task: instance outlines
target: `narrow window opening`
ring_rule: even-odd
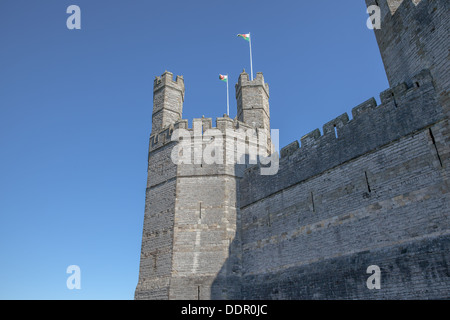
[[[311,196],[312,210],[313,214],[315,212],[315,208],[314,197],[313,192],[311,192]]]

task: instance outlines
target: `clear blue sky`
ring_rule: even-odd
[[[204,115],[214,119],[226,113],[226,85],[218,80],[218,73],[228,73],[230,81],[230,117],[236,116],[234,85],[242,69],[250,70],[247,42],[236,37],[236,33],[252,33],[254,73],[261,71],[270,87],[271,127],[280,130],[280,147],[284,146],[345,112],[350,113],[353,107],[373,96],[377,97],[388,85],[373,32],[366,27],[365,1],[293,0],[187,1],[183,0],[161,1],[42,0],[38,1],[0,0],[0,299],[132,299],[137,282],[144,209],[148,144],[151,124],[153,78],[167,70],[184,77],[186,88],[183,118],[191,120]],[[71,3],[81,7],[81,30],[68,30],[66,9]],[[81,267],[81,290],[68,290],[66,268],[73,264]]]

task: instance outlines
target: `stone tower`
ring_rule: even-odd
[[[254,80],[250,82],[249,76],[244,70],[240,76],[236,87],[237,111],[238,120],[246,123],[250,125],[254,125],[258,128],[262,128],[270,132],[269,92],[269,88],[268,84],[264,82],[264,78],[261,72],[258,72]]]
[[[152,129],[149,146],[148,165],[148,176],[146,192],[144,224],[144,229],[142,237],[142,247],[139,284],[136,293],[136,297],[158,299],[167,298],[171,274],[173,247],[173,229],[175,209],[177,166],[170,161],[171,152],[174,145],[167,137],[173,128],[174,123],[181,118],[182,106],[184,95],[184,82],[182,77],[177,77],[174,82],[172,73],[166,72],[160,77],[156,77],[154,81],[154,102],[152,118]]]
[[[185,88],[184,87],[184,81],[182,76],[177,76],[176,81],[173,81],[173,74],[166,71],[160,78],[156,76],[154,83],[153,96],[152,133],[155,133],[173,124],[181,119],[183,106]]]
[[[188,121],[182,119],[182,106],[184,94],[184,85],[183,78],[178,76],[174,82],[172,73],[166,72],[154,81],[154,102],[148,162],[148,177],[139,280],[135,295],[135,299],[210,299],[211,297],[223,299],[237,296],[239,288],[241,250],[238,226],[240,222],[238,191],[239,183],[245,164],[239,165],[234,162],[226,162],[227,157],[238,157],[237,143],[230,146],[226,142],[238,139],[233,133],[239,130],[270,130],[269,120],[268,87],[261,72],[253,81],[249,81],[247,72],[242,73],[236,86],[239,114],[238,119],[233,120],[226,116],[216,119],[216,127],[212,127],[212,118],[202,118],[194,119],[192,128],[188,128]],[[185,130],[192,138],[192,162],[188,164],[173,161],[171,156],[177,143],[171,139],[176,129]],[[204,152],[211,141],[207,133],[211,133],[221,136],[224,140],[221,151],[224,162],[208,164],[203,160],[199,162],[193,159],[196,151]],[[267,148],[270,140],[266,138],[263,145]]]
[[[266,136],[268,137],[266,150],[267,150],[266,154],[272,154],[273,150],[270,138],[270,119],[269,96],[269,85],[264,80],[262,72],[258,72],[255,78],[251,81],[249,80],[249,76],[244,70],[239,77],[238,82],[235,86],[237,105],[237,119],[243,123],[244,123],[259,131],[263,131]]]
[[[390,86],[393,87],[403,82],[409,85],[418,85],[412,83],[412,78],[424,69],[428,69],[434,79],[441,102],[448,107],[450,103],[448,89],[450,85],[450,62],[448,48],[443,44],[448,41],[450,26],[450,2],[439,0],[366,0],[366,6],[377,5],[381,8],[381,29],[375,29],[375,34]]]

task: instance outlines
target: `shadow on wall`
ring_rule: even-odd
[[[445,177],[448,170],[444,164],[430,165],[436,156],[433,144],[427,135],[429,129],[439,135],[439,144],[445,142],[448,123],[437,99],[430,73],[424,70],[414,78],[416,85],[401,84],[381,94],[382,105],[376,106],[373,99],[355,108],[352,121],[343,116],[324,125],[324,135],[314,133],[306,135],[301,144],[291,144],[281,151],[280,171],[274,176],[260,176],[257,166],[247,169],[236,190],[239,208],[236,235],[229,247],[229,256],[211,286],[211,299],[440,299],[450,297],[450,251],[448,182]],[[360,188],[346,189],[339,181],[344,173],[364,172],[365,166],[375,166],[385,174],[376,178],[384,191],[377,196],[362,198]],[[288,198],[294,203],[306,195],[299,196],[304,185],[315,179],[316,188],[338,193],[339,197],[317,205],[321,214],[308,212],[305,205],[292,206],[288,215]],[[382,277],[382,290],[369,290],[366,284],[368,277],[367,268],[374,264],[380,266]],[[338,139],[328,127],[335,122],[339,122]],[[291,217],[310,217],[306,224]],[[331,221],[331,227],[324,227],[321,223],[327,219]],[[428,171],[429,179],[420,178],[423,171]],[[404,184],[400,182],[412,180],[411,173],[417,182]],[[315,231],[304,229],[305,225],[314,228],[319,224]],[[331,188],[332,174],[338,177]],[[290,187],[295,185],[301,186],[294,193]],[[358,217],[349,217],[348,211],[355,213]],[[379,163],[380,159],[385,159],[386,163]]]
[[[216,300],[226,299],[233,300],[282,300],[373,299],[450,299],[450,258],[446,252],[450,252],[450,235],[440,237],[376,250],[359,252],[306,265],[284,269],[279,271],[248,275],[226,279],[226,266],[223,267],[211,288],[211,299]],[[368,289],[367,280],[372,275],[367,273],[368,266],[372,265],[376,261],[381,270],[381,289]]]

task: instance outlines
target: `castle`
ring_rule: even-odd
[[[346,113],[324,124],[322,133],[317,129],[281,149],[278,172],[273,175],[261,175],[262,164],[234,164],[179,163],[171,159],[178,142],[172,138],[177,129],[203,133],[213,128],[226,135],[227,130],[252,129],[258,134],[270,131],[269,88],[260,72],[251,82],[247,73],[241,73],[236,87],[237,119],[218,118],[214,128],[210,118],[195,118],[191,129],[182,117],[185,79],[167,72],[155,79],[152,121],[148,162],[148,175],[139,277],[135,299],[441,299],[450,298],[450,188],[448,176],[450,172],[449,82],[450,76],[449,30],[450,2],[446,0],[366,0],[367,6],[378,5],[381,9],[381,29],[374,30],[391,88],[380,94],[381,105],[372,98],[353,108],[351,120]],[[367,268],[372,265],[379,266],[381,289],[367,288]],[[270,154],[274,150],[268,138],[257,143]],[[201,149],[207,148],[209,139],[198,141]],[[230,150],[224,147],[225,156]]]

